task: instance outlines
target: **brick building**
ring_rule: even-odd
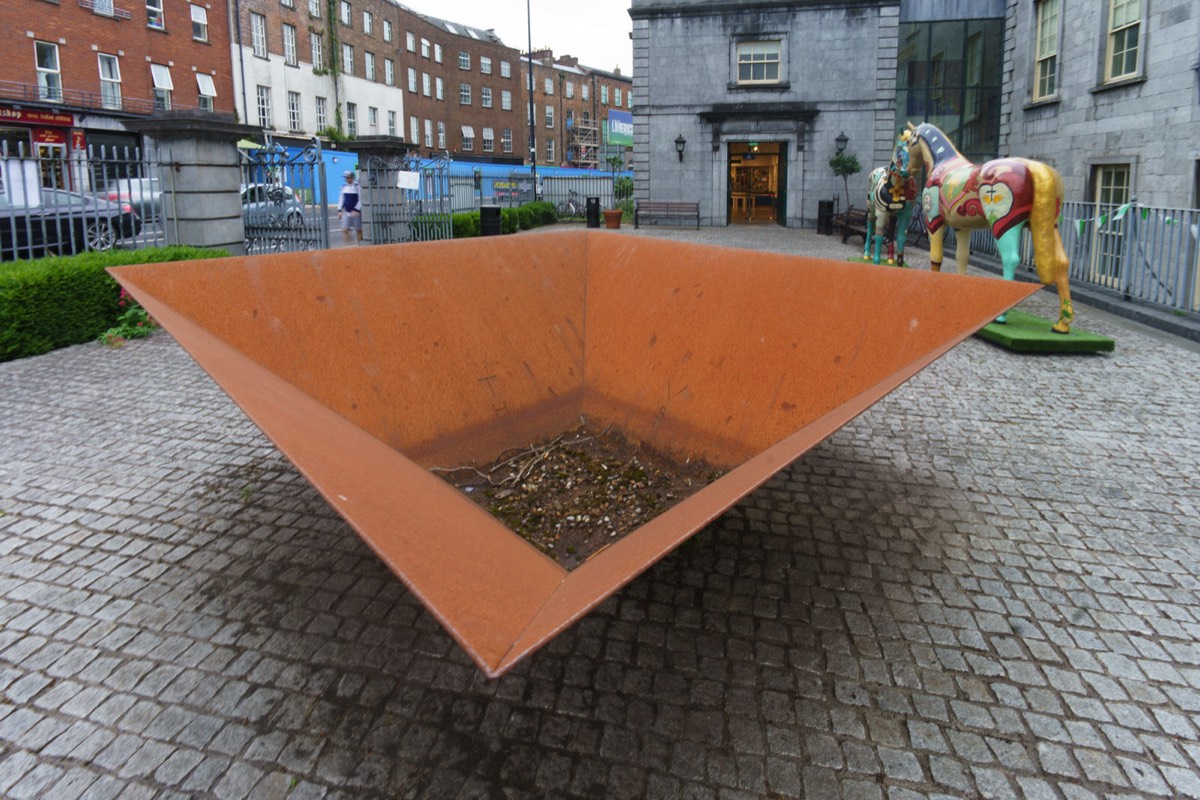
[[[538,163],[606,170],[608,156],[619,156],[623,168],[627,162],[627,147],[609,144],[610,119],[613,112],[629,115],[633,106],[633,81],[618,71],[608,72],[580,65],[577,58],[568,55],[555,58],[552,50],[533,51],[529,60],[522,59],[523,86],[528,86],[527,63],[533,63],[533,115]],[[528,94],[525,114],[528,115]]]
[[[6,0],[0,4],[0,48],[9,55],[0,63],[0,141],[14,154],[18,148],[49,158],[92,147],[137,147],[142,137],[126,131],[124,122],[167,109],[233,114],[234,95],[229,63],[230,41],[224,0],[192,3],[181,0],[79,0],[61,3],[50,0]]]

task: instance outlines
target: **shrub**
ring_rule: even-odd
[[[228,256],[228,252],[188,247],[167,247],[138,250],[115,250],[0,264],[0,362],[40,354],[61,347],[93,340],[117,324],[126,309],[120,306],[120,287],[106,271],[106,267]]]
[[[480,235],[480,214],[477,210],[472,212],[452,214],[452,235],[454,239],[475,237]]]
[[[615,200],[621,201],[632,197],[633,191],[633,182],[631,177],[627,176],[619,176],[614,181],[613,192]]]

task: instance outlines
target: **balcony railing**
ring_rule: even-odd
[[[109,16],[118,19],[126,20],[131,19],[131,12],[115,7],[112,0],[78,0],[79,6],[92,11],[97,14],[104,16]]]
[[[113,97],[111,92],[107,93],[61,88],[56,88],[49,92],[46,87],[35,84],[10,81],[0,81],[0,101],[20,103],[37,103],[39,109],[53,108],[68,111],[73,109],[88,110],[102,110],[120,113],[146,116],[165,110],[152,98]],[[174,96],[170,110],[197,111],[210,111],[196,105],[185,105],[174,102]]]

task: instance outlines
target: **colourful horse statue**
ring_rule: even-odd
[[[910,172],[915,174],[923,168],[928,171],[922,201],[930,238],[930,260],[933,271],[941,271],[945,224],[956,231],[958,273],[965,274],[969,257],[970,231],[990,227],[1000,254],[1005,279],[1013,280],[1018,261],[1021,230],[1028,223],[1032,236],[1036,272],[1043,285],[1055,284],[1060,302],[1060,313],[1052,331],[1067,334],[1074,316],[1068,282],[1069,264],[1057,226],[1064,193],[1061,175],[1046,163],[1020,158],[1001,158],[977,165],[964,158],[940,129],[926,122],[914,127],[910,122],[909,129],[901,134],[896,147],[908,146]]]
[[[904,266],[904,252],[910,219],[915,209],[916,185],[915,179],[910,176],[909,162],[910,152],[907,142],[910,132],[905,130],[894,148],[891,161],[887,167],[879,167],[871,171],[868,177],[866,232],[863,259],[880,265],[882,245],[887,240],[888,264]],[[888,234],[889,225],[894,225],[894,233]]]

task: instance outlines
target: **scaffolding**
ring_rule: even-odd
[[[594,123],[575,120],[569,130],[569,159],[572,165],[580,168],[593,169],[599,168],[599,157],[600,147],[599,126]]]

